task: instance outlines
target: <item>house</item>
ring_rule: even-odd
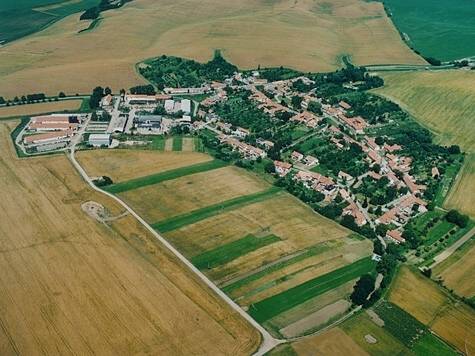
[[[174,110],[174,105],[175,103],[173,99],[167,99],[164,104],[164,108],[167,113],[172,113]]]
[[[368,137],[366,137],[366,141],[369,147],[374,150],[378,150],[379,148],[379,147],[376,143],[374,138]]]
[[[343,181],[348,182],[354,179],[352,176],[342,171],[339,171],[338,176],[338,178],[342,179]]]
[[[371,149],[368,153],[368,157],[375,163],[377,164],[381,164],[382,160],[381,158],[376,151],[372,150]]]
[[[234,130],[233,134],[239,137],[239,138],[243,138],[247,137],[250,133],[251,132],[247,129],[241,127],[237,127],[236,130]]]
[[[388,230],[385,237],[388,240],[393,242],[397,244],[403,243],[406,241],[402,236],[402,235],[401,231],[397,230]]]
[[[125,100],[126,104],[131,105],[152,105],[157,103],[157,99],[155,95],[147,95],[135,94],[137,95],[132,94],[128,94],[125,96]]]
[[[315,166],[319,164],[319,160],[317,158],[310,155],[306,155],[304,159],[304,163],[309,167],[311,167]]]
[[[349,205],[345,208],[343,210],[343,215],[350,215],[354,217],[355,221],[355,222],[358,226],[362,226],[366,224],[368,222],[367,221],[364,215],[360,210],[354,201],[350,199],[349,201]]]
[[[363,133],[364,129],[368,126],[365,120],[360,116],[352,117],[350,118],[342,115],[341,114],[340,119],[345,123],[357,133]]]
[[[266,140],[259,138],[256,141],[257,144],[264,147],[264,149],[268,150],[274,147],[274,143],[272,141]]]
[[[342,108],[342,109],[347,110],[351,109],[351,105],[347,103],[344,101],[340,101],[338,105]]]
[[[391,152],[391,153],[402,149],[402,147],[401,146],[396,144],[390,145],[389,145],[385,143],[383,147],[387,152]]]
[[[404,182],[412,193],[414,194],[426,189],[426,186],[424,185],[419,185],[415,182],[413,177],[408,174],[404,174],[403,179]]]
[[[105,96],[101,99],[101,106],[104,107],[111,107],[113,103],[113,96],[110,94],[109,94]]]
[[[275,171],[280,177],[283,177],[287,175],[290,171],[293,165],[287,162],[276,161],[278,160],[274,161]]]
[[[88,142],[90,146],[97,147],[105,146],[109,147],[112,141],[112,138],[110,134],[91,134],[89,137]]]
[[[376,180],[380,180],[382,177],[381,175],[373,171],[369,171],[368,173],[368,177],[369,176],[374,179]]]
[[[299,152],[295,151],[293,151],[291,155],[291,159],[294,161],[299,162],[304,158],[304,155]]]
[[[161,132],[162,126],[163,117],[158,115],[139,115],[134,118],[134,124],[139,132],[154,132],[158,133]]]

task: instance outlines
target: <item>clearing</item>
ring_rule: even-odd
[[[452,297],[435,283],[418,272],[412,270],[408,267],[402,266],[390,290],[389,301],[395,304],[429,327],[442,338],[459,350],[469,353],[475,351],[475,313],[472,308],[456,300]]]
[[[79,20],[79,14],[69,16],[40,32],[6,45],[0,49],[0,80],[2,84],[2,96],[9,97],[47,90],[53,94],[63,91],[67,93],[89,93],[96,85],[109,86],[115,91],[145,82],[135,71],[135,64],[145,59],[163,54],[174,55],[204,61],[208,60],[216,48],[221,48],[227,59],[242,68],[255,68],[259,66],[287,66],[306,71],[330,71],[342,65],[341,57],[348,54],[356,64],[425,64],[424,60],[411,51],[403,42],[394,26],[386,14],[381,3],[358,0],[307,0],[257,1],[253,0],[231,1],[207,0],[198,2],[191,0],[135,0],[119,9],[102,13],[103,20],[93,30],[77,34],[88,24]]]
[[[81,207],[84,202],[93,201],[104,208],[109,216],[119,217],[123,212],[121,206],[103,195],[93,191],[83,182],[64,155],[21,159],[16,158],[9,134],[15,123],[0,124],[0,175],[2,179],[0,209],[3,213],[0,228],[0,267],[3,272],[0,277],[0,343],[3,354],[35,354],[40,350],[47,354],[89,354],[91,349],[100,354],[134,354],[141,353],[164,354],[235,354],[248,355],[256,350],[260,339],[258,332],[196,278],[129,214],[103,224],[86,214]]]

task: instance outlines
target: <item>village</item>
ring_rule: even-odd
[[[308,91],[296,90],[295,86],[312,86],[313,81],[304,76],[283,80],[271,81],[261,78],[258,71],[246,73],[238,72],[221,83],[216,81],[194,88],[166,88],[154,95],[122,93],[118,95],[107,94],[102,97],[99,108],[90,114],[55,114],[32,117],[17,139],[17,143],[28,155],[67,149],[76,139],[84,150],[96,147],[111,148],[147,144],[142,140],[133,139],[138,136],[168,135],[178,128],[183,132],[199,135],[205,131],[215,136],[221,146],[227,147],[243,160],[252,162],[265,160],[273,163],[272,172],[281,179],[290,179],[304,188],[317,193],[319,206],[339,205],[341,209],[335,218],[351,217],[358,227],[369,226],[373,230],[379,225],[384,225],[387,230],[381,240],[400,244],[405,242],[403,234],[405,224],[412,218],[427,211],[428,202],[422,198],[426,185],[412,174],[412,158],[401,153],[404,148],[380,137],[369,136],[366,132],[372,125],[363,117],[350,115],[351,105],[343,100],[336,103],[330,103],[318,97],[314,89]],[[305,134],[276,149],[275,144],[269,137],[261,137],[247,127],[236,126],[221,117],[215,108],[229,100],[229,95],[245,92],[249,102],[271,122],[277,122],[285,116],[288,122],[282,128],[298,128],[304,130]],[[360,171],[356,174],[342,170],[330,172],[324,169],[318,154],[299,149],[312,139],[327,151],[336,152],[355,151],[359,161]],[[380,201],[368,197],[365,188],[392,193]],[[440,178],[438,168],[433,165],[430,179]]]

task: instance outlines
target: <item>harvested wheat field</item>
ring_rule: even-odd
[[[475,217],[475,163],[475,124],[474,120],[475,104],[475,72],[463,70],[416,72],[404,73],[380,73],[385,81],[385,86],[375,92],[381,94],[398,103],[412,114],[416,119],[436,133],[439,142],[446,145],[453,144],[459,145],[461,149],[468,153],[464,166],[446,200],[445,205],[448,209],[455,208]]]
[[[456,294],[465,297],[470,298],[475,296],[475,278],[474,274],[475,268],[475,239],[472,239],[468,241],[457,250],[447,259],[433,268],[433,278],[441,279],[443,284],[448,288],[454,290]]]
[[[288,66],[307,71],[329,71],[341,66],[341,55],[350,55],[353,61],[359,64],[424,63],[423,59],[414,54],[403,42],[380,3],[360,0],[307,0],[257,1],[253,0],[233,1],[208,0],[198,2],[191,0],[136,0],[119,9],[102,13],[103,20],[93,30],[80,33],[89,23],[78,21],[79,14],[72,15],[33,35],[8,44],[0,49],[0,80],[2,84],[2,95],[6,97],[44,91],[55,95],[58,91],[88,93],[97,85],[109,86],[116,91],[144,82],[134,70],[135,64],[147,58],[164,54],[184,56],[202,61],[209,60],[215,48],[220,48],[228,59],[243,68],[262,66]]]
[[[81,151],[77,153],[77,159],[91,177],[101,176],[105,175],[110,177],[115,183],[149,175],[163,171],[171,170],[199,163],[210,161],[211,157],[203,153],[191,152],[184,153],[180,152],[164,152],[141,150],[134,150],[119,149],[115,150],[95,150]]]
[[[224,167],[204,172],[193,174],[127,191],[119,194],[121,198],[149,222],[152,223],[178,215],[244,195],[252,194],[265,189],[269,186],[265,181],[242,169],[235,167]]]
[[[431,328],[437,334],[460,351],[466,352],[467,354],[475,352],[475,312],[468,306],[456,300],[432,281],[428,279],[421,274],[406,267],[402,267],[399,272],[391,288],[389,300],[409,313],[414,317]]]
[[[105,224],[98,222],[80,209],[83,202],[92,200],[104,206],[109,215],[117,217],[123,212],[119,205],[104,196],[89,189],[76,173],[65,156],[61,155],[20,160],[16,158],[9,136],[12,124],[1,124],[0,129],[0,175],[2,179],[0,209],[2,213],[0,228],[0,323],[0,354],[93,354],[142,354],[250,354],[258,347],[260,336],[255,330],[204,286],[131,217],[124,215]]]
[[[289,194],[281,194],[277,193],[275,197],[253,204],[248,205],[181,228],[166,234],[167,238],[178,246],[186,255],[191,256],[233,241],[251,233],[260,236],[272,234],[279,236],[282,240],[281,245],[272,255],[268,255],[268,259],[273,259],[277,255],[286,254],[326,241],[340,239],[349,235],[349,231],[332,221],[314,213],[310,208]],[[258,264],[267,258],[261,255],[256,261],[250,263]]]
[[[44,113],[55,112],[66,110],[71,111],[77,110],[81,107],[82,100],[65,100],[61,101],[57,101],[41,103],[20,105],[4,107],[0,107],[0,118],[28,116],[40,114]]]
[[[295,342],[278,347],[269,353],[269,356],[278,356],[282,355],[299,356],[330,355],[345,355],[364,356],[368,354],[346,334],[339,328],[333,328],[319,335],[307,337]]]

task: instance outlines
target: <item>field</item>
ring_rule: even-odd
[[[446,61],[470,57],[475,55],[475,31],[473,27],[473,17],[475,14],[475,4],[469,0],[461,0],[454,2],[450,2],[450,7],[448,8],[448,3],[444,1],[422,0],[384,0],[385,6],[389,8],[394,22],[400,31],[408,36],[410,44],[424,55]]]
[[[123,212],[120,206],[108,198],[87,188],[64,155],[19,160],[15,157],[8,130],[13,128],[13,123],[0,124],[0,175],[2,179],[0,209],[2,213],[0,228],[0,307],[1,313],[0,346],[3,354],[35,354],[39,352],[47,354],[88,354],[92,351],[101,354],[238,354],[247,355],[254,352],[259,342],[259,335],[245,321],[205,287],[168,252],[130,215],[118,216]],[[105,224],[99,223],[81,209],[81,203],[92,200],[105,206],[109,215],[118,218]]]
[[[468,241],[452,254],[449,258],[442,262],[433,269],[433,277],[441,279],[446,287],[454,290],[459,295],[470,298],[475,296],[475,280],[473,274],[475,267],[475,239],[472,239]]]
[[[23,0],[19,1],[3,0],[1,5],[0,14],[1,21],[0,24],[0,43],[5,41],[9,42],[40,30],[54,22],[73,13],[86,9],[89,7],[97,5],[97,2],[93,0],[42,0],[38,1],[32,0]]]
[[[356,235],[331,221],[316,214],[307,206],[279,188],[270,185],[259,177],[243,169],[232,166],[217,167],[197,172],[190,168],[198,166],[191,161],[189,166],[174,169],[158,171],[151,175],[123,182],[105,189],[114,191],[160,232],[196,266],[211,278],[229,295],[252,315],[254,307],[264,302],[266,310],[274,309],[274,314],[256,318],[278,336],[281,329],[287,335],[301,334],[322,326],[345,313],[349,305],[345,299],[349,294],[356,279],[362,274],[373,270],[374,265],[368,258],[371,252],[371,242]],[[298,289],[300,293],[290,304],[288,296]],[[127,155],[128,159],[143,152],[132,149]],[[274,308],[274,298],[279,298],[279,308]],[[115,155],[117,165],[122,166],[119,156]],[[115,152],[107,149],[105,155]],[[158,157],[164,153],[154,151]],[[209,161],[198,165],[217,162]]]
[[[347,355],[364,356],[368,354],[361,348],[339,328],[334,328],[321,334],[303,339],[277,348],[269,353],[269,356],[276,356],[285,355],[289,356],[328,355]]]
[[[166,181],[159,182],[123,192],[118,195],[129,204],[136,207],[140,215],[153,223],[211,205],[216,204],[245,195],[256,193],[265,189],[267,185],[256,177],[245,174],[239,174],[237,167],[217,167],[215,169],[193,174],[189,174]],[[233,185],[223,185],[222,182],[233,179]]]
[[[198,3],[192,0],[136,0],[119,9],[101,14],[104,18],[93,30],[78,34],[86,25],[78,20],[78,14],[70,16],[54,24],[41,32],[6,45],[0,49],[0,77],[2,88],[0,95],[10,97],[26,93],[47,91],[56,94],[60,91],[68,93],[89,93],[95,85],[109,86],[115,91],[143,82],[134,69],[135,64],[145,59],[163,54],[177,55],[202,61],[208,60],[216,48],[222,49],[226,58],[242,68],[254,68],[258,66],[287,66],[307,71],[329,71],[341,66],[341,57],[348,54],[356,64],[395,63],[424,64],[423,60],[412,52],[403,42],[393,25],[384,12],[382,4],[360,0],[307,0],[257,1],[253,0],[235,1],[206,0]]]
[[[395,304],[410,314],[422,323],[428,326],[443,339],[461,351],[472,353],[475,349],[475,312],[469,307],[456,300],[430,280],[418,273],[406,267],[402,267],[390,291],[389,301]]]
[[[57,101],[41,103],[20,105],[4,107],[0,107],[0,118],[13,117],[28,116],[40,114],[44,113],[55,112],[66,110],[71,111],[77,110],[81,107],[82,100],[65,100],[63,101]]]
[[[444,204],[449,208],[457,208],[475,218],[475,193],[472,187],[475,186],[475,125],[472,119],[472,115],[475,110],[475,71],[441,71],[439,72],[385,73],[383,77],[385,81],[385,86],[375,91],[399,103],[424,125],[437,134],[437,140],[442,144],[456,144],[469,154],[466,158],[464,167],[454,186]]]
[[[191,152],[184,153],[172,152],[162,152],[139,150],[89,150],[77,152],[77,157],[79,162],[87,171],[90,176],[98,176],[107,175],[115,182],[127,181],[136,178],[147,176],[160,171],[168,171],[195,164],[208,162],[213,159],[209,156],[201,153]]]

